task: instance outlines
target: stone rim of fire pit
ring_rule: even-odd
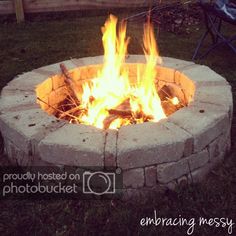
[[[35,87],[53,75],[60,73],[59,63],[47,66],[19,75],[3,88],[0,101],[0,129],[3,137],[6,152],[11,160],[20,165],[64,165],[87,166],[118,166],[124,170],[124,187],[128,191],[150,188],[160,185],[174,186],[179,181],[197,181],[203,178],[215,164],[222,160],[225,154],[230,148],[230,134],[233,106],[231,88],[227,81],[208,67],[173,58],[163,57],[163,66],[176,70],[177,74],[182,74],[191,79],[195,86],[194,101],[187,107],[181,109],[159,123],[146,123],[121,127],[120,131],[110,130],[100,130],[91,126],[69,124],[45,113],[36,102]],[[69,70],[80,66],[101,64],[104,56],[98,56],[69,60],[63,62]],[[145,57],[138,55],[130,55],[126,63],[140,63],[145,62]],[[179,75],[173,78],[178,83]]]

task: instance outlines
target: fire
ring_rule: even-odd
[[[137,83],[132,85],[129,79],[129,73],[124,67],[125,59],[129,40],[126,36],[126,23],[120,24],[117,32],[117,18],[111,14],[102,28],[103,36],[102,38],[104,50],[104,63],[96,78],[94,78],[91,82],[87,82],[82,85],[83,89],[82,97],[78,94],[81,99],[81,109],[87,110],[79,118],[79,122],[84,124],[91,125],[100,128],[106,128],[117,129],[123,125],[127,125],[132,123],[141,123],[145,121],[151,121],[156,122],[166,117],[161,105],[161,101],[156,90],[155,84],[156,72],[156,64],[161,62],[161,59],[158,53],[153,27],[149,20],[144,28],[143,47],[146,58],[145,70],[137,75]],[[126,114],[131,113],[133,118],[133,119],[126,118]],[[122,118],[115,115],[118,112],[122,113]]]
[[[178,105],[179,103],[179,101],[177,97],[172,97],[174,98],[170,99],[173,104],[174,105]]]

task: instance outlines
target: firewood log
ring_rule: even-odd
[[[104,129],[108,129],[111,123],[118,118],[120,118],[116,115],[112,114],[113,115],[110,115],[104,119],[103,124]]]
[[[121,110],[115,109],[112,109],[108,110],[109,114],[114,115],[122,117],[120,118],[132,116],[132,112],[129,110]]]
[[[66,67],[62,62],[60,65],[60,67],[61,71],[64,77],[64,80],[68,90],[69,90],[70,95],[71,95],[77,104],[78,106],[80,103],[80,102],[76,95],[75,86],[73,79],[71,77],[69,72]]]

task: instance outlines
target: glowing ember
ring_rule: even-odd
[[[103,35],[102,39],[104,48],[104,63],[101,70],[93,80],[82,85],[83,88],[82,97],[81,94],[75,94],[80,101],[80,108],[84,110],[78,118],[79,123],[95,126],[99,128],[109,128],[116,129],[123,125],[127,125],[131,123],[141,123],[145,121],[152,121],[156,122],[166,117],[161,105],[161,102],[155,87],[156,69],[155,70],[157,62],[161,63],[161,59],[158,54],[152,25],[148,22],[144,28],[144,35],[143,39],[144,47],[144,52],[146,56],[146,64],[143,73],[139,73],[137,77],[137,83],[132,85],[129,79],[129,75],[127,70],[123,69],[129,39],[126,38],[126,24],[121,24],[117,33],[117,18],[111,14],[102,29]],[[132,119],[125,117],[127,112],[127,117],[132,114]],[[122,118],[118,116],[119,112],[122,114]]]
[[[174,105],[178,105],[179,103],[179,101],[177,97],[173,97],[175,98],[170,99],[173,104]]]

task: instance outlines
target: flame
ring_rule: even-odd
[[[134,85],[130,83],[128,71],[124,69],[125,58],[129,41],[129,38],[126,38],[126,23],[119,24],[118,34],[117,31],[117,18],[111,14],[102,28],[103,37],[102,38],[104,50],[104,63],[96,78],[94,78],[91,82],[87,82],[82,85],[83,91],[81,102],[81,107],[88,111],[79,118],[81,123],[95,126],[99,128],[107,128],[116,129],[123,125],[126,125],[131,123],[130,119],[112,117],[109,111],[118,107],[125,103],[128,104],[135,119],[135,123],[140,123],[144,122],[144,117],[150,121],[156,122],[166,117],[161,105],[161,102],[155,87],[156,69],[156,64],[161,62],[161,58],[159,57],[153,29],[153,28],[149,20],[144,28],[143,47],[147,62],[145,66],[144,72],[137,75],[139,81]],[[107,126],[105,125],[106,121],[110,119]]]
[[[170,99],[173,105],[178,105],[180,103],[178,98],[176,97],[172,97],[174,98]]]

